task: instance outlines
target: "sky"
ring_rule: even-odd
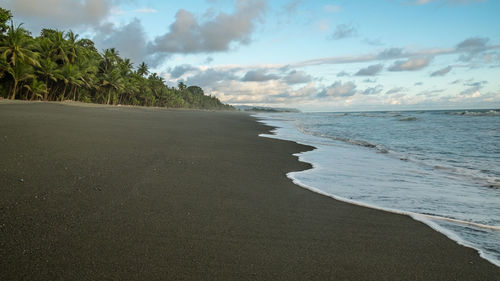
[[[38,35],[42,27],[73,31],[93,40],[100,51],[114,46],[122,57],[130,58],[136,66],[144,61],[172,87],[181,82],[202,87],[207,95],[212,95],[229,104],[296,108],[306,111],[333,111],[500,108],[500,1],[496,0],[301,0],[272,1],[260,0],[197,0],[191,1],[137,0],[0,0],[0,6],[12,10],[16,24],[21,22],[34,35]]]

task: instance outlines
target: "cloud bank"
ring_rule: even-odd
[[[200,23],[191,12],[182,9],[178,11],[175,17],[175,21],[169,26],[168,31],[164,34],[155,38],[148,46],[149,53],[158,53],[158,52],[170,54],[175,53],[205,53],[225,51],[230,49],[232,43],[247,44],[251,41],[251,35],[255,27],[255,23],[261,19],[266,9],[266,2],[259,0],[246,1],[240,0],[237,1],[235,11],[231,14],[221,12],[213,19],[203,23]]]
[[[13,11],[16,17],[21,17],[26,19],[30,19],[30,23],[35,24],[41,24],[45,27],[53,26],[59,28],[73,28],[81,26],[93,26],[97,25],[109,15],[111,7],[120,1],[106,0],[84,0],[76,1],[54,0],[35,1],[29,0],[7,0],[2,6]]]

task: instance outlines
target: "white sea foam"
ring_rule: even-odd
[[[476,249],[482,257],[500,267],[500,225],[495,224],[498,220],[490,220],[478,213],[469,212],[480,207],[495,212],[493,207],[498,201],[488,193],[495,189],[477,189],[478,195],[472,199],[469,190],[456,189],[454,183],[464,181],[442,172],[447,169],[435,169],[430,165],[420,165],[418,161],[401,161],[396,151],[386,154],[377,154],[368,146],[355,146],[351,143],[300,132],[296,127],[296,123],[289,115],[286,120],[277,120],[271,116],[257,115],[261,122],[277,128],[272,135],[264,134],[260,136],[289,140],[316,147],[313,151],[296,154],[301,161],[311,163],[312,169],[305,171],[288,173],[287,176],[295,183],[314,192],[349,203],[409,216],[426,224],[462,245]],[[459,201],[463,198],[470,198],[474,201],[484,197],[486,202],[475,202]],[[356,171],[363,171],[362,175]]]

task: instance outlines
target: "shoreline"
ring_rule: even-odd
[[[5,258],[0,261],[0,279],[72,280],[107,279],[134,280],[192,280],[211,279],[236,280],[496,280],[500,274],[500,269],[479,257],[476,251],[460,246],[427,226],[408,217],[357,206],[331,199],[294,184],[285,174],[308,169],[312,165],[298,161],[294,154],[312,149],[294,142],[258,137],[263,133],[269,133],[272,128],[259,123],[247,113],[179,110],[139,110],[131,107],[119,110],[97,107],[70,107],[51,104],[27,103],[0,106],[0,118],[7,121],[0,126],[0,190],[3,195],[0,199],[0,254]]]
[[[330,193],[302,182],[293,176],[293,174],[308,171],[306,170],[302,171],[295,171],[287,173],[286,176],[295,184],[303,188],[338,201],[366,208],[377,210],[394,214],[408,216],[414,220],[425,224],[435,231],[442,234],[459,245],[465,247],[475,250],[483,259],[500,268],[500,261],[498,261],[479,248],[468,242],[451,231],[439,225],[431,219],[454,222],[463,225],[469,225],[481,228],[498,231],[500,230],[500,226],[493,226],[439,216],[419,213],[397,209],[379,206],[372,204],[354,200]],[[291,140],[287,138],[280,137],[276,131],[280,126],[266,124],[266,118],[253,114],[252,116],[260,123],[275,128],[266,134],[260,134],[259,137],[269,138],[295,142],[300,145],[312,146],[314,150],[320,149],[312,144],[299,141]],[[312,170],[316,168],[315,164],[304,159],[303,155],[311,151],[307,151],[303,152],[295,153],[292,155],[298,157],[299,161],[310,164]]]

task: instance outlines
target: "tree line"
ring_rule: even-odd
[[[156,73],[150,73],[147,65],[143,62],[135,68],[129,59],[121,57],[115,48],[105,49],[101,54],[95,47],[91,39],[81,38],[71,30],[66,32],[52,29],[42,29],[40,36],[34,37],[20,24],[15,26],[12,20],[12,15],[10,11],[0,7],[0,97],[11,99],[58,101],[71,100],[92,103],[150,106],[182,108],[217,109],[235,109],[231,106],[223,103],[215,97],[205,95],[202,88],[195,86],[188,86],[179,81],[177,88],[166,85],[165,80]]]

